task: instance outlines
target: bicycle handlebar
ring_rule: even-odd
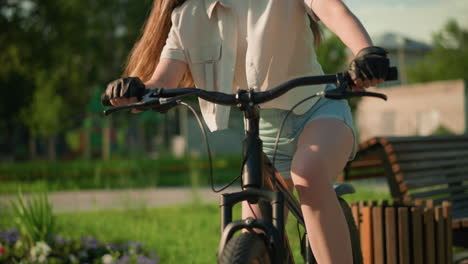
[[[167,109],[177,104],[183,97],[192,96],[196,96],[210,102],[223,105],[236,105],[248,103],[259,104],[275,99],[293,88],[301,86],[336,83],[338,88],[316,94],[331,99],[346,99],[354,97],[367,96],[377,97],[386,100],[386,96],[382,94],[370,92],[349,92],[344,89],[353,84],[348,72],[329,75],[325,75],[302,77],[290,80],[267,91],[262,92],[258,92],[242,90],[235,94],[229,94],[213,91],[208,91],[196,88],[187,88],[155,89],[151,90],[138,102],[110,108],[104,111],[105,115],[122,110],[130,109],[147,110],[157,110],[162,108]],[[396,67],[390,67],[385,81],[397,80],[398,74]],[[103,105],[110,105],[109,99],[103,97],[102,100]]]

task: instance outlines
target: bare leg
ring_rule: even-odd
[[[340,206],[333,188],[332,181],[344,167],[349,157],[353,143],[353,136],[351,130],[341,121],[333,119],[320,119],[312,122],[305,127],[298,141],[298,146],[292,164],[292,179],[297,190],[301,201],[301,208],[305,219],[308,236],[314,255],[319,264],[352,263],[352,254],[350,238],[345,218]]]

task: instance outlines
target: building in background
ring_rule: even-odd
[[[386,94],[388,97],[388,101],[367,97],[362,98],[355,113],[356,123],[359,133],[360,142],[376,136],[412,136],[416,135],[425,136],[441,132],[459,134],[466,133],[467,121],[468,103],[466,97],[468,90],[468,82],[465,80],[452,80],[410,85],[405,85],[395,86],[378,89],[369,89],[373,91]]]
[[[418,60],[423,58],[432,48],[430,45],[414,40],[408,38],[400,34],[392,33],[385,33],[375,37],[373,39],[375,45],[385,48],[389,52],[388,56],[390,60],[390,64],[397,67],[399,71],[400,75],[398,81],[390,82],[386,84],[388,86],[402,84],[407,84],[406,68],[410,66],[415,64]]]

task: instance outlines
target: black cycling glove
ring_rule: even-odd
[[[121,97],[127,98],[136,97],[139,101],[145,95],[146,91],[144,83],[137,77],[127,77],[125,78],[121,78],[113,81],[108,84],[106,90],[101,99],[103,105],[110,105],[109,100]]]
[[[352,61],[349,66],[348,72],[350,76],[353,80],[358,79],[364,80],[377,79],[385,79],[389,68],[389,60],[387,57],[387,51],[382,48],[374,46],[370,46],[361,50]]]

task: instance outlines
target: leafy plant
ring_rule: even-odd
[[[154,264],[159,263],[159,257],[152,251],[147,250],[143,244],[133,241],[123,242],[114,244],[110,243],[103,243],[92,237],[84,237],[72,239],[54,235],[53,239],[50,244],[41,241],[37,242],[33,245],[27,245],[22,242],[19,232],[15,229],[7,230],[0,229],[0,263],[31,263],[38,264],[42,263],[53,264],[73,264],[78,263],[115,264]]]
[[[11,202],[14,214],[14,219],[18,227],[21,234],[29,245],[33,246],[35,242],[43,241],[48,242],[52,241],[52,236],[56,230],[56,220],[53,214],[51,205],[45,192],[32,196],[27,200],[24,199],[22,194],[19,191],[16,202]]]

